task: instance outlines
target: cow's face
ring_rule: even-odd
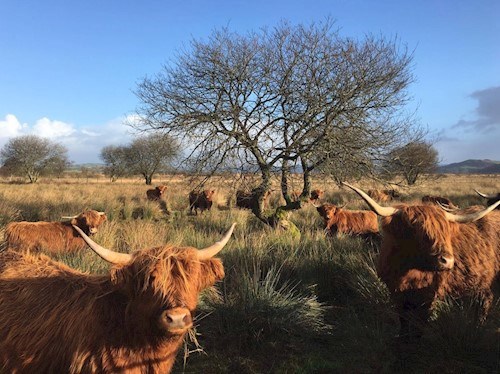
[[[313,200],[317,200],[322,199],[324,195],[324,191],[322,190],[316,189],[311,192],[310,199]]]
[[[317,210],[320,215],[325,221],[326,222],[332,221],[335,217],[338,208],[335,205],[331,204],[324,204],[318,207],[317,206]]]
[[[167,187],[168,186],[162,185],[161,186],[157,186],[156,189],[158,192],[159,196],[160,196],[166,191]]]
[[[82,213],[76,217],[71,220],[71,224],[75,225],[81,228],[85,232],[91,234],[96,234],[100,225],[107,220],[105,213],[93,210],[89,210]]]
[[[451,233],[450,222],[447,221],[443,212],[434,206],[404,206],[395,216],[383,218],[383,223],[384,231],[394,238],[394,242],[401,261],[403,266],[422,270],[435,271],[441,271],[453,269],[454,264],[454,257],[453,248],[451,242]]]
[[[129,299],[129,305],[127,309],[127,319],[131,325],[140,330],[139,332],[160,335],[177,335],[185,333],[193,324],[193,318],[200,292],[224,277],[224,271],[221,261],[216,258],[201,261],[196,258],[196,248],[180,248],[164,247],[156,248],[138,254],[132,263],[121,268],[115,268],[111,275],[117,287],[123,291]]]
[[[212,200],[215,193],[215,190],[204,190],[203,193],[206,200],[210,201]]]

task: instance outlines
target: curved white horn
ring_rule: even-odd
[[[99,215],[104,215],[107,213],[103,212],[98,212]]]
[[[78,217],[78,215],[74,215],[76,216],[62,216],[61,219],[73,219]]]
[[[493,199],[497,197],[497,195],[487,195],[478,191],[479,190],[474,189],[475,192],[480,196],[487,199]]]
[[[345,182],[342,182],[343,184],[352,189],[361,196],[374,212],[379,215],[385,217],[391,216],[395,214],[398,210],[398,209],[391,207],[385,207],[381,206],[370,197],[364,192],[361,190]]]
[[[198,260],[203,261],[203,260],[207,260],[213,257],[219,252],[220,252],[227,243],[229,240],[236,224],[237,223],[233,223],[229,230],[226,233],[223,238],[212,245],[203,249],[198,250]]]
[[[106,261],[116,265],[120,264],[124,264],[130,262],[133,257],[129,254],[121,253],[112,251],[101,246],[96,243],[91,239],[76,225],[72,225],[74,229],[78,232],[93,251]]]
[[[461,215],[457,215],[450,213],[446,211],[444,212],[445,214],[446,219],[451,222],[463,223],[467,223],[476,221],[480,219],[492,211],[498,206],[500,205],[500,200],[486,208],[478,212],[469,214]]]

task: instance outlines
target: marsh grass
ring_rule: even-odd
[[[124,253],[169,243],[181,246],[205,247],[220,239],[221,235],[234,221],[237,225],[233,237],[220,255],[223,260],[226,276],[215,288],[204,291],[201,296],[195,329],[186,341],[185,355],[179,355],[175,372],[240,373],[383,372],[500,372],[500,306],[498,300],[484,323],[478,323],[477,301],[447,301],[439,305],[435,317],[421,341],[405,347],[394,340],[400,326],[387,289],[376,275],[377,248],[367,245],[364,241],[346,236],[325,238],[322,221],[314,207],[307,205],[299,211],[290,213],[289,218],[300,230],[300,238],[266,227],[248,211],[234,208],[234,183],[218,178],[206,186],[217,190],[217,200],[212,209],[197,216],[189,214],[188,193],[193,184],[186,178],[164,176],[160,181],[168,186],[163,205],[146,200],[145,190],[150,189],[138,180],[121,180],[117,183],[111,183],[102,178],[83,183],[77,180],[63,179],[35,185],[0,183],[0,237],[10,221],[60,220],[61,216],[75,215],[87,208],[106,212],[108,220],[94,237],[95,242]],[[404,191],[403,201],[417,201],[425,194],[446,196],[462,208],[485,203],[473,192],[474,187],[487,194],[500,190],[498,176],[446,176]],[[73,267],[91,273],[105,274],[110,266],[91,251],[85,250],[73,255],[60,255],[55,258]],[[339,205],[347,203],[346,209],[366,209],[365,204],[353,193],[322,180],[312,186],[326,190],[325,200]],[[280,204],[281,196],[274,191],[270,205]],[[365,189],[380,187],[367,182],[355,184]],[[0,250],[6,245],[0,241]]]

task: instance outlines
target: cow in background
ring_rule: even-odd
[[[161,200],[163,195],[165,192],[168,186],[162,185],[155,187],[155,189],[150,189],[146,191],[147,199],[151,201],[156,201]]]
[[[313,189],[310,194],[309,201],[315,203],[322,199],[324,195],[324,191],[319,189]],[[298,201],[301,195],[301,193],[302,192],[294,190],[290,195],[292,201]]]
[[[189,194],[190,213],[192,214],[194,209],[195,214],[198,215],[198,208],[202,212],[205,210],[210,210],[213,204],[213,198],[216,190],[207,190],[209,189],[201,191],[191,191]]]
[[[105,213],[92,210],[87,210],[76,216],[68,217],[69,221],[57,222],[46,222],[42,221],[36,222],[11,222],[6,227],[4,236],[8,248],[18,251],[38,252],[43,251],[54,254],[69,252],[75,252],[87,247],[84,241],[73,229],[72,225],[76,225],[88,235],[92,235],[97,233],[98,229],[107,219]]]
[[[377,201],[382,202],[387,202],[396,199],[400,197],[400,195],[396,190],[392,189],[388,189],[380,190],[376,189],[372,189],[367,192],[370,197]]]
[[[495,203],[500,200],[500,193],[488,195],[482,193],[477,190],[474,191],[480,196],[486,199],[487,199],[487,205],[489,206]],[[497,209],[500,209],[500,208],[497,207]]]
[[[253,192],[248,192],[241,190],[237,190],[236,193],[236,206],[240,208],[247,209],[251,209],[258,203],[257,199],[257,195],[252,191]],[[271,192],[270,190],[269,190],[265,192],[263,203],[264,207],[266,206],[270,196]]]
[[[105,260],[113,264],[109,273],[102,275],[84,273],[73,269],[42,254],[22,254],[8,250],[0,253],[0,366],[4,373],[169,373],[175,360],[176,353],[182,344],[185,334],[193,324],[193,316],[200,292],[224,277],[224,270],[221,260],[214,257],[227,243],[234,228],[234,223],[221,240],[203,250],[187,247],[161,246],[128,254],[115,252],[102,247],[91,240],[78,226],[73,226],[92,249]]]
[[[436,205],[440,205],[448,209],[454,210],[459,209],[459,207],[453,204],[450,199],[444,197],[438,196],[425,195],[421,199],[423,203],[433,204]]]
[[[326,203],[319,206],[315,205],[318,212],[324,221],[325,227],[325,231],[330,235],[345,234],[362,237],[366,239],[377,239],[379,235],[379,228],[376,214],[370,211],[358,210],[347,210],[328,203]]]
[[[479,295],[483,298],[484,317],[488,312],[494,298],[493,290],[498,289],[500,280],[500,212],[491,212],[500,204],[500,200],[486,209],[473,207],[459,215],[448,212],[435,205],[398,205],[394,207],[381,206],[360,189],[344,183],[362,197],[374,212],[383,217],[382,222],[382,241],[377,268],[378,275],[386,284],[395,303],[400,316],[402,336],[421,335],[421,322],[413,326],[413,321],[423,322],[428,319],[436,301],[449,296],[456,298],[471,295]]]

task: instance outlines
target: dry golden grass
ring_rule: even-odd
[[[209,315],[199,322],[200,341],[209,355],[194,355],[188,359],[187,371],[202,372],[264,372],[272,364],[276,372],[361,372],[405,370],[414,372],[416,368],[425,367],[432,371],[453,363],[452,371],[488,371],[500,365],[500,358],[495,357],[495,340],[482,330],[474,330],[478,339],[467,341],[458,338],[440,357],[420,359],[418,354],[410,360],[399,357],[396,350],[388,348],[397,329],[397,319],[388,298],[387,289],[376,276],[374,265],[376,254],[361,241],[347,237],[325,239],[322,221],[311,204],[289,215],[302,233],[300,239],[265,226],[248,211],[234,208],[235,190],[257,186],[257,181],[249,177],[233,176],[212,178],[203,186],[217,191],[213,210],[194,216],[189,214],[188,192],[200,184],[203,179],[177,176],[160,176],[153,185],[167,184],[165,199],[169,214],[156,202],[146,201],[146,190],[152,188],[139,179],[127,179],[112,183],[103,177],[84,179],[43,179],[37,184],[16,184],[0,179],[0,251],[5,225],[12,221],[60,220],[62,216],[75,215],[87,208],[106,212],[108,219],[95,237],[96,242],[111,249],[127,252],[169,243],[185,246],[204,247],[215,242],[233,221],[238,223],[233,237],[221,254],[227,274],[217,293],[204,293],[199,310]],[[401,189],[404,202],[418,201],[425,194],[447,197],[461,207],[486,203],[474,192],[474,188],[486,193],[500,192],[500,177],[485,175],[447,175],[415,187]],[[319,177],[312,186],[325,190],[325,201],[347,205],[347,209],[367,209],[366,205],[351,191]],[[61,255],[57,258],[76,268],[90,272],[106,272],[109,266],[89,250],[73,255]],[[443,344],[441,334],[415,349],[440,351]],[[277,178],[273,183],[272,207],[283,202],[278,190],[279,182]],[[388,187],[368,181],[351,182],[364,190]],[[461,359],[461,351],[482,353],[473,359]],[[290,190],[300,190],[300,176],[295,176]],[[491,323],[499,325],[500,305]],[[459,336],[451,322],[447,334]]]

